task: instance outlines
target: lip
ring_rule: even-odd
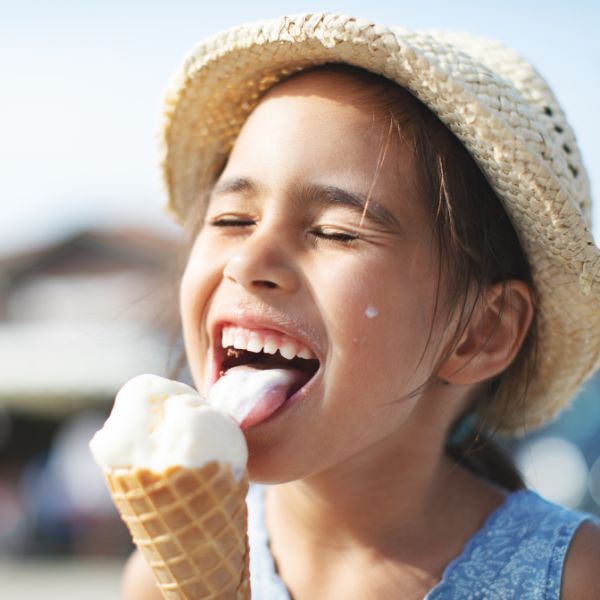
[[[209,374],[209,390],[219,378],[220,369],[225,357],[225,350],[221,345],[221,333],[224,326],[229,325],[237,326],[249,329],[257,329],[268,330],[285,335],[296,340],[311,350],[319,362],[319,368],[315,374],[306,384],[283,404],[286,404],[306,388],[307,388],[321,370],[323,362],[324,353],[319,342],[308,332],[311,328],[283,315],[266,315],[262,313],[252,313],[246,310],[239,310],[226,313],[221,313],[214,317],[209,327],[211,338],[212,367]]]

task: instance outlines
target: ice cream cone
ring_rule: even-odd
[[[153,572],[159,588],[166,599],[171,600],[230,600],[246,600],[250,598],[249,561],[247,534],[247,510],[245,500],[248,484],[246,474],[237,480],[228,464],[212,461],[198,468],[169,467],[160,473],[144,468],[121,468],[106,470],[105,474],[113,499],[137,546],[146,559]]]

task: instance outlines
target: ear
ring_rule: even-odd
[[[447,382],[461,385],[478,383],[495,376],[508,367],[517,354],[530,327],[533,315],[533,302],[531,290],[525,282],[518,280],[509,280],[490,286],[485,292],[482,299],[475,308],[459,342],[438,372],[439,378]]]

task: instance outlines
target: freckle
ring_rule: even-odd
[[[379,310],[378,312],[377,308],[370,304],[369,304],[366,309],[365,311],[365,315],[370,319],[377,317],[379,314]]]

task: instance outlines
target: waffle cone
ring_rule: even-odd
[[[246,600],[250,598],[246,495],[248,484],[246,476],[237,481],[229,466],[212,461],[201,468],[192,469],[175,466],[158,473],[145,468],[115,469],[105,474],[114,501],[136,544],[151,568],[159,588],[167,600],[203,600],[207,599]]]

